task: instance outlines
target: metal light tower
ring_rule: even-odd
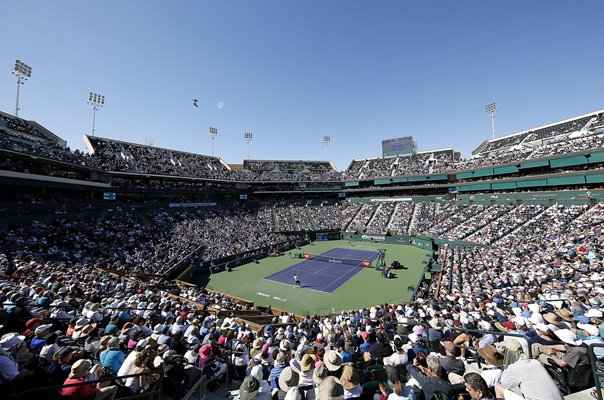
[[[92,135],[94,138],[95,134],[95,120],[96,112],[100,106],[102,108],[105,102],[105,96],[97,94],[97,93],[90,92],[89,97],[87,103],[91,105],[92,105],[93,111]]]
[[[218,135],[218,131],[217,128],[210,127],[209,129],[209,133],[211,137],[212,141],[212,156],[214,156],[214,141],[217,135]]]
[[[325,159],[327,160],[329,159],[328,154],[328,146],[330,142],[330,136],[323,136],[323,141],[325,148]]]
[[[19,107],[20,85],[24,84],[24,83],[31,75],[32,68],[26,64],[19,60],[16,60],[12,72],[12,74],[16,76],[17,80],[16,106],[15,112],[15,116],[18,117]]]
[[[244,134],[244,139],[247,144],[247,158],[249,161],[250,155],[250,143],[252,140],[253,136],[251,132],[247,132],[245,133]]]
[[[485,111],[490,114],[492,123],[492,131],[493,139],[495,139],[495,126],[494,122],[496,110],[496,104],[494,103],[490,103],[492,104],[488,104],[485,108]]]

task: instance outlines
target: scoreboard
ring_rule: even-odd
[[[383,157],[403,155],[412,155],[417,153],[416,142],[412,136],[406,136],[404,137],[382,140],[382,153]]]

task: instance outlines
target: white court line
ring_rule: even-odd
[[[325,290],[325,289],[331,286],[340,280],[346,277],[350,271],[353,271],[354,273],[350,275],[347,279],[355,275],[361,271],[363,270],[361,268],[361,270],[354,272],[354,270],[351,269],[339,278],[333,281],[322,289],[324,292]]]
[[[360,264],[356,265],[351,265],[351,267],[358,267],[362,269],[355,271],[352,268],[344,273],[343,275],[337,278],[322,289],[315,289],[308,287],[303,287],[301,288],[327,293],[332,293],[324,290],[346,277],[348,279],[362,271],[364,267]],[[291,284],[277,280],[276,278],[289,273],[293,270],[298,268],[291,268],[297,265],[299,267],[303,264],[318,260],[306,259],[283,270],[275,274],[269,275],[269,276],[273,277],[269,279],[261,278],[263,280],[275,282],[291,286]],[[327,263],[326,266],[317,271],[311,271],[303,270],[303,274],[311,274],[335,278],[335,276],[326,274],[321,274],[321,272],[333,265],[342,265],[342,263]],[[336,251],[336,254],[340,250],[347,250],[343,248],[333,248],[321,254],[322,255],[328,255],[339,258],[349,258],[346,256],[354,256],[354,253],[345,253],[345,256],[330,255],[329,253]],[[374,256],[378,251],[373,251]],[[349,276],[348,276],[350,272],[355,272]]]

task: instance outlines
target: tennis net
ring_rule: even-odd
[[[359,266],[367,267],[371,267],[371,261],[364,259],[354,259],[334,257],[334,256],[319,255],[308,253],[303,253],[303,258],[306,259],[319,261],[326,262],[334,264],[343,264]]]

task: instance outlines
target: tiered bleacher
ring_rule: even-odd
[[[85,140],[91,151],[100,162],[104,170],[147,174],[188,177],[226,179],[229,175],[230,169],[219,158],[149,146],[142,145],[96,137],[85,136]]]
[[[336,170],[332,162],[328,161],[320,161],[262,160],[244,160],[243,165],[243,173],[238,176],[243,180],[259,180],[264,181],[287,180],[291,180],[295,181],[300,180],[340,180],[340,175]]]
[[[18,392],[54,384],[82,382],[82,386],[60,388],[65,397],[79,396],[85,391],[110,396],[154,391],[161,376],[165,391],[180,395],[202,375],[221,381],[228,370],[230,378],[239,381],[241,398],[248,392],[287,397],[301,391],[311,398],[321,398],[328,389],[332,398],[380,395],[378,374],[383,374],[384,391],[420,397],[441,391],[452,397],[466,391],[468,381],[504,396],[515,386],[528,398],[535,393],[548,393],[548,398],[561,399],[560,392],[587,387],[591,373],[587,350],[581,343],[602,343],[599,327],[604,305],[601,223],[604,219],[604,208],[600,205],[552,205],[546,210],[529,207],[521,209],[509,205],[456,209],[461,216],[472,210],[477,217],[467,219],[462,229],[449,229],[454,237],[464,237],[470,232],[491,232],[490,247],[449,247],[440,254],[443,274],[439,291],[427,291],[412,304],[385,304],[359,310],[345,310],[331,317],[283,318],[285,328],[256,331],[220,310],[255,312],[253,308],[197,288],[175,288],[158,276],[141,280],[128,273],[147,270],[142,256],[152,253],[153,232],[132,212],[124,209],[95,222],[66,221],[50,227],[40,223],[3,233],[0,267],[3,274],[0,295],[5,303],[1,352],[16,361],[14,375],[3,368],[4,388]],[[180,211],[171,215],[164,213],[146,215],[157,226],[177,226],[171,246],[159,248],[160,253],[208,229],[186,224],[194,215]],[[203,212],[205,221],[220,217],[225,232],[239,226],[256,234],[268,230],[270,223],[251,224],[252,214],[237,210],[222,214]],[[438,226],[447,226],[454,207],[445,205],[435,216]],[[506,218],[514,222],[514,230],[505,234],[488,225]],[[111,383],[90,387],[85,381],[110,376]],[[126,379],[117,385],[113,377],[139,373],[138,382]],[[571,382],[556,373],[566,370],[579,377]],[[98,271],[124,272],[123,278]],[[354,208],[365,215],[372,206]],[[532,374],[516,375],[528,367]],[[218,256],[224,253],[210,249],[209,253]],[[309,384],[300,384],[306,375]]]
[[[420,174],[430,174],[454,169],[455,162],[458,160],[459,155],[452,149],[447,149],[422,152],[412,155],[382,158],[375,158],[359,160],[353,160],[347,170],[345,176],[346,179],[364,179],[378,177],[387,177]]]
[[[307,204],[303,202],[248,204],[236,201],[180,209],[121,203],[89,213],[56,208],[53,218],[14,218],[2,225],[0,247],[0,392],[3,399],[109,399],[138,395],[180,398],[204,376],[213,385],[230,385],[238,399],[365,399],[388,400],[448,398],[556,399],[594,386],[593,366],[604,371],[604,305],[604,206],[596,201],[525,204],[520,201],[483,203],[447,201],[445,194],[437,201],[378,201]],[[436,260],[441,269],[422,284],[409,304],[386,303],[322,316],[298,316],[255,306],[245,301],[165,279],[176,265],[195,261],[210,263],[300,241],[304,231],[339,230],[351,232],[394,233],[423,233],[445,239]],[[218,158],[87,136],[94,155],[70,151],[32,125],[3,115],[0,151],[29,155],[110,172],[142,174],[236,180],[262,180],[273,174],[283,180],[323,179],[333,173],[324,163],[263,161],[249,164],[246,172],[234,173]],[[452,149],[407,157],[353,161],[346,178],[358,178],[442,172],[602,147],[603,113],[593,113],[482,145],[478,159],[458,163]],[[62,197],[40,194],[33,202],[49,205]],[[251,314],[267,322],[253,325],[240,318]],[[458,247],[454,240],[468,241]]]

